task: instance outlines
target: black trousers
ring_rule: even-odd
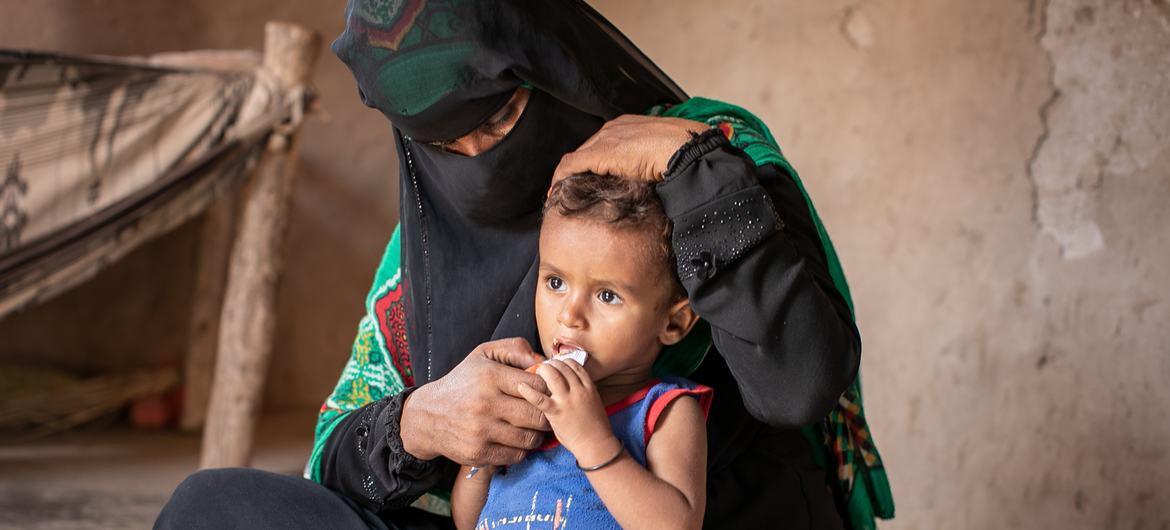
[[[380,517],[340,494],[303,478],[246,468],[226,468],[200,471],[190,476],[179,485],[157,519],[154,529],[222,529],[313,528],[399,530],[445,530],[453,528],[452,520],[411,508]],[[808,466],[793,466],[793,453],[806,454],[803,439],[780,436],[763,445],[772,446],[772,451],[743,455],[709,477],[708,500],[705,528],[752,529],[839,529],[843,526],[831,499],[823,487],[823,472],[810,461]]]
[[[199,471],[185,479],[177,488],[155,522],[155,530],[183,529],[200,530],[320,528],[325,529],[423,530],[446,530],[455,528],[451,520],[412,508],[396,512],[385,520],[342,495],[301,477],[284,475],[248,468],[225,468]]]

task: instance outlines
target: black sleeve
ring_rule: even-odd
[[[747,410],[758,419],[778,427],[799,427],[823,419],[856,376],[860,359],[860,337],[846,302],[833,285],[825,255],[809,208],[796,181],[783,169],[775,165],[756,166],[744,152],[732,146],[719,130],[713,129],[695,137],[672,157],[664,181],[656,186],[673,226],[673,240],[679,276],[697,313],[711,325],[713,340],[738,383]]]
[[[377,513],[404,508],[429,490],[443,482],[451,480],[458,468],[453,463],[441,457],[430,461],[418,460],[403,449],[399,429],[402,406],[412,388],[398,394],[369,404],[343,417],[326,442],[321,461],[321,484],[341,493]]]

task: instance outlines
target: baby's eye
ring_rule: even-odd
[[[620,296],[612,291],[608,290],[603,290],[597,294],[598,298],[601,302],[610,305],[617,305],[623,302]]]
[[[546,280],[547,287],[553,291],[561,292],[565,289],[564,281],[560,278],[555,276],[549,276]]]

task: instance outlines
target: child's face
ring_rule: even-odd
[[[551,210],[546,216],[541,230],[539,276],[535,300],[535,312],[542,348],[547,357],[579,347],[591,355],[584,367],[595,381],[617,374],[646,375],[664,343],[678,341],[669,332],[672,309],[672,279],[665,263],[651,250],[655,244],[654,235],[642,230],[616,228],[594,220],[562,217]]]

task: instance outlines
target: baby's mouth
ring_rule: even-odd
[[[558,338],[554,339],[552,351],[553,355],[559,355],[576,350],[585,350],[581,346],[573,342]]]
[[[575,343],[558,338],[554,340],[553,347],[553,354],[548,358],[563,360],[571,359],[575,361],[583,367],[589,355],[586,350],[579,345]]]

